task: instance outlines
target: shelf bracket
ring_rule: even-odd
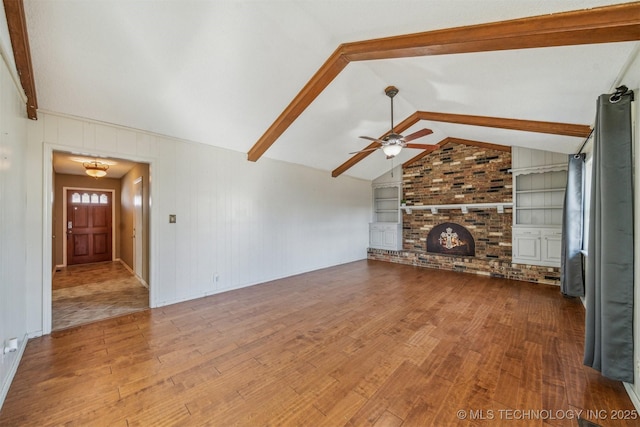
[[[468,207],[466,206],[461,206],[461,211],[463,214],[467,214],[468,212]]]
[[[504,206],[502,205],[497,205],[497,213],[501,213],[500,214],[504,213]]]
[[[437,214],[438,212],[438,208],[436,207],[431,207],[430,209],[432,214]]]

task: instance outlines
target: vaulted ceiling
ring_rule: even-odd
[[[638,52],[640,20],[639,2],[595,0],[361,0],[343,1],[323,0],[235,1],[157,0],[23,0],[38,109],[122,125],[243,152],[253,161],[267,157],[369,180],[422,152],[406,148],[392,163],[378,150],[347,165],[351,153],[370,145],[358,136],[380,137],[390,130],[389,103],[383,88],[394,84],[400,91],[394,100],[395,123],[402,125],[405,135],[427,126],[434,133],[413,142],[437,144],[446,137],[509,146],[521,146],[569,153],[578,150],[595,116],[595,98],[620,84],[619,75]],[[574,33],[554,34],[544,15],[626,3],[627,25],[589,28],[586,19],[573,21]],[[529,25],[536,34],[513,46],[505,33],[497,43],[485,26],[449,32],[458,44],[472,48],[444,48],[436,43],[445,29],[542,15],[538,25],[526,20],[511,26],[514,33]],[[398,47],[389,54],[365,56],[374,48],[360,41],[429,32],[420,57]],[[527,126],[545,125],[552,129],[558,122],[581,131],[545,133]]]

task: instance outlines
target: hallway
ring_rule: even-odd
[[[149,305],[149,290],[121,263],[116,261],[72,266],[57,269],[53,277],[52,290],[52,330],[55,331],[96,321],[147,309]]]

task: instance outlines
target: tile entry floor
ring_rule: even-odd
[[[147,288],[126,268],[118,261],[70,266],[56,269],[52,284],[52,330],[55,331],[104,319],[147,309],[149,305],[149,293]]]

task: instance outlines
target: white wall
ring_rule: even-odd
[[[30,198],[27,220],[35,229],[29,245],[34,251],[28,253],[28,269],[35,272],[29,287],[28,321],[30,334],[48,333],[50,325],[50,258],[51,151],[58,150],[150,162],[151,217],[150,246],[150,272],[151,306],[159,306],[343,263],[366,258],[371,198],[371,182],[347,177],[331,178],[330,173],[264,158],[255,163],[246,160],[246,154],[86,120],[40,112],[38,122],[32,122],[29,132],[29,163],[41,166],[42,174],[28,181],[28,194],[40,195],[40,201]],[[169,224],[169,214],[177,214],[177,223]]]
[[[6,61],[5,41],[0,40],[0,51],[2,55],[0,62],[0,407],[3,402],[18,364],[21,352],[24,347],[27,328],[25,309],[27,296],[25,288],[26,258],[26,225],[25,221],[26,199],[25,171],[27,119],[25,107],[24,94],[14,78]],[[3,354],[3,350],[9,338],[19,338],[20,351]],[[4,31],[0,31],[0,38],[4,36]]]

